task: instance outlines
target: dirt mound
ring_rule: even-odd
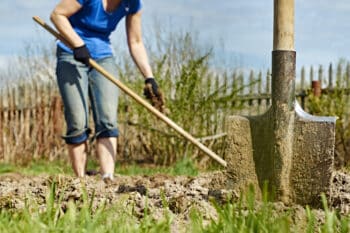
[[[77,203],[81,202],[84,190],[90,200],[93,196],[93,210],[103,204],[112,205],[116,203],[122,203],[126,207],[132,205],[136,216],[142,218],[146,207],[155,219],[159,219],[163,217],[164,209],[164,199],[168,208],[174,216],[173,226],[175,232],[182,229],[189,216],[191,208],[195,208],[201,212],[205,220],[208,220],[217,218],[217,212],[210,200],[213,199],[218,203],[222,204],[232,199],[238,198],[239,194],[234,190],[228,190],[224,188],[225,179],[225,175],[220,172],[202,174],[196,177],[180,176],[175,177],[164,175],[142,176],[124,176],[118,175],[114,181],[110,184],[105,184],[99,176],[89,177],[80,179],[62,175],[48,176],[43,175],[34,177],[13,173],[0,176],[0,209],[18,210],[26,207],[30,208],[31,203],[37,206],[41,212],[46,210],[46,198],[52,188],[52,184],[55,184],[55,196],[62,201],[60,202],[63,212],[69,201],[72,200]],[[329,204],[333,207],[338,209],[344,214],[350,212],[350,175],[338,172],[334,174],[332,197]],[[305,210],[299,206],[286,206],[282,203],[274,203],[276,211],[287,211],[293,208],[295,214],[294,219],[295,223],[305,224]],[[324,214],[319,210],[314,210],[317,212],[316,217],[321,220]]]
[[[134,214],[138,217],[143,217],[147,202],[147,208],[154,218],[161,218],[164,212],[164,197],[170,211],[175,215],[175,223],[183,222],[189,215],[190,208],[195,207],[203,213],[205,219],[216,218],[216,213],[215,209],[211,204],[209,200],[212,198],[221,203],[225,202],[231,196],[238,196],[235,192],[219,188],[223,185],[224,177],[222,173],[218,172],[217,173],[203,174],[197,177],[180,176],[174,177],[165,175],[143,176],[124,176],[118,175],[113,182],[109,184],[105,184],[99,176],[89,177],[82,179],[62,175],[48,176],[43,175],[34,177],[13,173],[0,176],[0,209],[4,208],[12,210],[16,210],[24,208],[32,203],[42,211],[46,210],[46,199],[51,189],[54,182],[56,187],[55,195],[60,201],[63,211],[67,207],[70,200],[77,202],[82,201],[83,193],[84,189],[89,199],[93,197],[93,210],[104,204],[111,205],[123,201],[124,205],[133,205]],[[182,224],[174,224],[174,226],[180,227]]]

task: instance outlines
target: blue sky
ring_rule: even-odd
[[[152,38],[151,32],[155,22],[169,28],[173,30],[194,31],[198,32],[198,43],[211,46],[216,50],[216,56],[225,56],[227,66],[260,69],[264,70],[270,67],[271,63],[273,16],[273,0],[234,0],[224,1],[202,0],[144,0],[143,24],[145,38]],[[350,49],[348,45],[350,30],[350,0],[295,0],[296,12],[295,23],[295,46],[297,53],[297,66],[310,66],[327,65],[331,62],[336,63],[341,57],[349,60]],[[31,16],[38,15],[49,23],[48,16],[58,0],[1,0],[0,13],[0,67],[4,67],[8,58],[24,53],[26,43],[39,43],[53,38],[34,23]],[[118,41],[119,31],[124,29],[123,24],[112,37],[112,41]]]

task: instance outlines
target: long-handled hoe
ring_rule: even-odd
[[[90,58],[89,62],[91,66],[116,85],[123,91],[148,110],[176,131],[186,139],[188,140],[206,154],[215,160],[220,164],[226,168],[227,163],[220,157],[215,153],[208,148],[187,132],[166,116],[159,111],[146,101],[135,93],[121,82],[114,77],[99,65],[92,59]],[[60,34],[42,20],[37,15],[32,18],[40,25],[58,39],[67,45],[67,46],[72,47],[66,39]]]

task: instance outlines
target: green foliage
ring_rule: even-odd
[[[326,89],[327,94],[326,92],[319,97],[314,96],[311,92],[309,95],[308,100],[306,103],[306,108],[309,113],[314,115],[321,116],[337,116],[336,125],[336,155],[338,156],[336,159],[336,164],[338,167],[342,167],[344,162],[346,163],[344,156],[350,153],[350,149],[348,143],[350,136],[350,115],[349,106],[348,83],[350,79],[348,72],[343,76],[341,69],[345,66],[344,61],[341,60],[338,64],[337,74],[335,86]]]
[[[190,215],[191,221],[188,232],[200,233],[201,232],[211,233],[223,232],[227,233],[264,232],[268,233],[275,232],[283,233],[294,232],[300,232],[301,228],[303,232],[312,233],[316,232],[329,233],[344,233],[349,232],[350,226],[350,220],[349,216],[343,216],[338,214],[334,211],[329,209],[327,203],[325,195],[322,193],[322,199],[324,210],[324,219],[316,219],[314,212],[307,206],[305,207],[306,215],[306,220],[305,218],[306,227],[295,225],[299,223],[293,221],[294,220],[292,207],[286,210],[276,209],[273,203],[265,200],[260,203],[256,202],[254,192],[255,191],[251,190],[236,201],[231,201],[223,205],[220,205],[214,202],[213,203],[218,214],[217,218],[206,221],[202,213],[193,208]],[[265,196],[269,194],[264,194]]]
[[[329,210],[327,203],[327,200],[324,194],[322,194],[322,201],[325,212],[325,222],[323,226],[321,226],[321,232],[324,233],[337,233],[335,232],[345,233],[349,232],[350,220],[348,216],[340,216],[334,211]]]
[[[307,225],[306,232],[309,233],[317,232],[328,233],[345,233],[349,232],[350,228],[350,220],[349,216],[347,216],[341,215],[334,210],[330,210],[328,206],[326,197],[323,193],[321,196],[323,205],[324,215],[323,223],[318,225],[317,224],[317,220],[314,213],[312,211],[308,206],[306,207]]]
[[[199,171],[198,170],[194,165],[192,161],[187,158],[180,160],[172,167],[171,174],[174,175],[183,175],[194,176],[198,175]]]
[[[316,227],[315,217],[311,210],[309,206],[306,206],[306,214],[308,221],[307,227],[306,230],[307,233],[313,233]]]
[[[268,233],[277,232],[291,232],[291,225],[290,214],[289,212],[277,213],[272,203],[265,200],[260,204],[256,203],[254,190],[250,188],[250,191],[244,195],[237,201],[229,202],[222,206],[214,202],[213,203],[218,214],[218,219],[211,219],[209,223],[205,224],[202,214],[197,211],[193,211],[191,214],[192,223],[190,227],[192,232],[204,232],[208,233],[225,232],[239,233],[248,232],[264,232]]]
[[[154,73],[159,85],[165,96],[166,100],[166,106],[169,111],[168,116],[181,127],[197,138],[214,135],[225,132],[224,125],[224,117],[238,108],[231,104],[237,94],[238,90],[230,79],[233,75],[222,72],[223,73],[211,71],[210,62],[213,56],[210,50],[202,52],[197,47],[190,34],[181,35],[159,50],[165,54],[153,53]],[[141,106],[126,98],[120,98],[119,118],[121,122],[128,122],[132,121],[134,126],[138,126],[136,134],[141,138],[140,142],[137,146],[141,147],[140,153],[160,164],[171,164],[183,158],[190,157],[194,161],[199,161],[205,156],[199,151],[193,147],[191,143],[184,139],[158,119],[156,119]],[[121,69],[120,76],[121,80],[134,90],[142,90],[144,84],[138,72],[129,64],[125,64]],[[225,147],[223,138],[211,141],[207,145],[223,157]],[[120,127],[129,127],[125,124]],[[134,146],[130,143],[128,146]]]

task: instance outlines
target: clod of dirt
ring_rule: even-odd
[[[334,173],[332,185],[332,190],[330,198],[331,206],[336,209],[342,214],[349,214],[350,212],[350,175],[340,171]]]
[[[133,187],[127,185],[121,184],[118,188],[117,193],[122,193],[137,192],[144,196],[147,194],[147,188],[143,185],[137,185]]]

